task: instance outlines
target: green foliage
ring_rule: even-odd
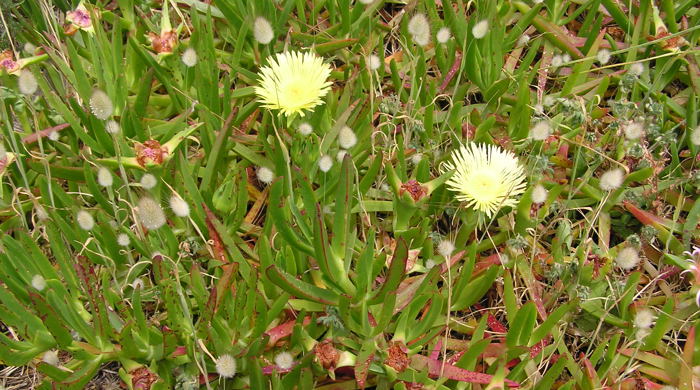
[[[30,367],[41,374],[36,388],[81,389],[96,383],[105,367],[117,367],[119,379],[129,389],[251,388],[256,389],[406,388],[469,389],[516,387],[539,389],[647,385],[692,389],[693,367],[700,365],[696,336],[699,253],[689,251],[700,242],[698,138],[700,12],[693,1],[642,1],[623,6],[618,1],[493,1],[417,2],[332,0],[109,2],[26,1],[13,3],[1,0],[0,50],[11,49],[11,62],[0,63],[0,138],[6,152],[0,159],[0,322],[0,365]],[[490,219],[455,197],[450,184],[455,172],[445,168],[454,150],[469,142],[492,144],[515,153],[527,176],[527,188],[513,207],[503,207]],[[289,117],[261,105],[256,96],[260,70],[272,55],[287,50],[311,51],[330,64],[332,87],[315,109]],[[417,12],[430,19],[430,44],[421,47],[410,34],[408,19]],[[273,27],[271,43],[256,41],[255,18],[265,17]],[[82,5],[92,24],[86,28],[70,21]],[[340,140],[347,125],[358,140],[345,150]],[[153,198],[161,210],[138,209],[143,197]],[[91,98],[97,88],[109,95],[109,104]],[[483,19],[490,25],[483,38],[473,29]],[[25,71],[36,79],[37,92],[27,90]],[[602,175],[617,168],[623,172],[619,183]],[[163,227],[148,229],[160,212],[167,222]],[[450,38],[439,43],[434,35],[445,26]],[[546,134],[535,135],[535,123],[547,122]],[[173,195],[186,201],[186,211],[170,201]],[[221,363],[224,355],[235,357],[236,368]],[[40,49],[25,52],[26,41]]]

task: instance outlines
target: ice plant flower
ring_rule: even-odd
[[[483,213],[490,219],[501,207],[517,205],[515,197],[525,191],[525,176],[524,171],[517,158],[512,152],[506,151],[495,145],[490,145],[472,143],[462,146],[452,153],[452,161],[444,164],[443,169],[456,171],[446,183],[448,189],[457,193],[456,198],[474,209]]]
[[[74,11],[68,11],[66,14],[66,24],[64,27],[64,31],[67,35],[71,35],[75,34],[79,30],[83,30],[89,33],[94,33],[94,28],[92,22],[90,13],[81,1]]]
[[[302,118],[305,114],[304,110],[313,111],[313,108],[323,103],[322,98],[329,92],[331,83],[327,80],[331,72],[330,65],[323,63],[322,59],[309,52],[305,53],[292,51],[277,54],[268,65],[261,68],[260,85],[254,88],[263,107],[270,109],[280,109],[287,117],[298,113]]]
[[[14,54],[9,50],[5,50],[0,53],[0,70],[3,70],[10,74],[16,73],[20,71],[21,67],[20,63],[14,59]]]

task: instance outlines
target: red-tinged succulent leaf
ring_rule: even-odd
[[[438,341],[435,345],[429,357],[431,358],[429,359],[437,360],[439,357],[440,353],[442,349],[442,345],[443,345],[442,339],[438,339]]]
[[[460,52],[456,52],[454,62],[451,67],[448,71],[443,80],[439,88],[442,93],[447,87],[450,83],[461,67],[462,61],[462,55]]]
[[[431,377],[438,377],[441,375],[446,378],[463,382],[483,384],[488,384],[492,381],[493,377],[492,375],[470,371],[452,365],[446,364],[438,360],[433,360],[426,356],[420,355],[413,355],[411,358],[411,367],[419,371],[426,369]],[[512,388],[520,387],[518,383],[511,380],[505,379],[505,383]]]
[[[28,135],[22,138],[22,142],[25,144],[30,144],[36,142],[40,138],[48,137],[53,131],[58,132],[66,128],[70,127],[71,124],[65,123],[59,125],[50,127]]]
[[[487,318],[487,324],[492,331],[500,333],[508,333],[508,328],[497,319],[491,314],[489,314]]]
[[[295,320],[291,320],[275,327],[265,332],[269,337],[268,346],[273,346],[280,340],[292,334],[295,325],[297,321]],[[308,325],[311,321],[310,316],[305,316],[302,322],[304,326]]]
[[[653,226],[658,224],[663,226],[664,222],[663,218],[657,216],[646,211],[640,209],[628,201],[623,201],[625,208],[637,219],[644,224]]]
[[[217,218],[204,202],[202,205],[204,210],[206,214],[206,223],[208,230],[209,234],[209,238],[213,241],[213,248],[214,254],[216,259],[224,263],[228,262],[226,258],[225,253],[224,244],[213,222]]]
[[[362,360],[358,359],[355,365],[355,376],[357,385],[360,389],[364,389],[366,385],[368,375],[370,366],[374,358],[374,353],[370,353],[367,358]]]

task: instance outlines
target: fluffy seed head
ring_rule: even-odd
[[[541,204],[545,202],[547,200],[548,192],[542,185],[538,184],[533,189],[531,195],[532,202],[536,204]]]
[[[635,63],[630,66],[629,73],[633,75],[634,76],[640,76],[644,71],[644,65],[641,63]]]
[[[319,168],[323,173],[327,172],[332,168],[333,162],[332,158],[328,155],[325,155],[320,158],[318,162]]]
[[[22,70],[19,75],[18,81],[18,85],[20,92],[26,95],[33,95],[37,91],[38,87],[38,83],[33,73],[28,70]]]
[[[31,42],[27,42],[23,45],[23,50],[28,54],[33,56],[36,50],[37,49],[35,45],[34,46]]]
[[[269,184],[273,181],[274,177],[274,174],[272,170],[266,167],[259,167],[257,170],[256,174],[259,181],[265,184]]]
[[[618,252],[615,262],[618,267],[624,270],[630,270],[636,267],[640,261],[639,255],[637,251],[634,247],[629,246],[624,248]]]
[[[313,131],[313,128],[309,123],[305,122],[304,122],[299,125],[298,131],[302,136],[306,136],[310,135]]]
[[[113,182],[113,178],[112,174],[108,169],[104,167],[100,167],[98,170],[97,177],[97,181],[101,186],[106,187],[112,186]]]
[[[50,365],[54,366],[58,366],[60,362],[59,359],[57,351],[53,350],[49,350],[44,353],[42,357],[42,361]]]
[[[428,259],[425,263],[425,265],[426,269],[430,270],[431,269],[436,265],[435,261],[432,259]]]
[[[198,59],[197,54],[194,48],[190,47],[183,52],[183,53],[181,57],[181,62],[188,67],[194,67],[196,64]]]
[[[160,204],[150,197],[143,197],[138,202],[138,216],[141,223],[144,227],[150,230],[155,230],[163,226],[166,222],[165,214]]]
[[[448,189],[457,193],[456,198],[460,201],[465,202],[467,207],[471,207],[483,213],[490,218],[502,207],[516,205],[516,197],[525,191],[525,174],[516,156],[511,152],[494,145],[471,143],[462,147],[452,153],[452,160],[443,166],[443,170],[455,170],[455,172],[446,183]]]
[[[693,145],[698,146],[700,146],[700,125],[699,125],[691,132],[690,137],[690,141]]]
[[[294,363],[294,357],[288,352],[284,351],[277,354],[274,359],[276,365],[280,368],[284,370],[287,370],[293,367]]]
[[[407,27],[408,31],[411,35],[414,42],[421,46],[424,46],[428,44],[430,40],[430,27],[428,19],[424,14],[419,13],[416,14],[410,19]]]
[[[339,146],[344,149],[349,149],[356,145],[357,141],[357,138],[354,132],[351,128],[347,126],[343,126],[339,131],[338,140]]]
[[[177,194],[173,194],[169,201],[170,207],[176,216],[184,218],[189,216],[190,210],[188,203]]]
[[[39,291],[43,291],[46,286],[46,282],[42,275],[38,274],[34,275],[31,281],[31,284],[33,288]]]
[[[144,281],[140,278],[135,278],[131,285],[133,289],[143,289],[145,285]]]
[[[638,311],[634,318],[634,327],[641,329],[649,329],[654,324],[655,316],[651,310],[645,308]]]
[[[235,376],[237,368],[236,360],[230,354],[225,354],[216,359],[215,364],[217,373],[222,377],[227,378],[231,378]]]
[[[336,159],[337,161],[342,163],[343,159],[344,159],[347,152],[347,151],[342,149],[340,150],[339,150],[336,156]]]
[[[124,247],[129,246],[130,242],[130,240],[129,236],[125,233],[120,233],[117,237],[117,244]]]
[[[600,178],[600,188],[606,191],[611,191],[616,189],[620,187],[623,182],[625,177],[624,173],[622,169],[616,168],[617,169],[612,169],[602,174]]]
[[[379,69],[381,66],[381,59],[376,55],[373,54],[369,56],[367,61],[369,69],[373,71]]]
[[[109,96],[102,90],[97,89],[93,91],[90,100],[90,106],[93,113],[97,118],[102,120],[106,120],[112,115],[113,111],[113,104]]]
[[[120,125],[117,121],[113,120],[108,120],[105,126],[105,129],[108,133],[113,134],[117,134],[120,130]]]
[[[485,37],[489,29],[489,24],[488,20],[481,20],[474,25],[472,29],[472,34],[476,40]]]
[[[422,159],[423,157],[424,156],[420,153],[416,153],[411,156],[411,161],[413,165],[418,165]]]
[[[563,55],[562,53],[562,59],[563,63],[567,63],[571,61],[571,57],[568,53],[564,53]]]
[[[254,36],[255,40],[261,44],[267,44],[271,42],[274,37],[273,29],[271,25],[267,19],[261,16],[260,16],[255,19],[253,28]]]
[[[611,54],[609,50],[605,49],[600,49],[602,50],[599,50],[596,56],[597,59],[600,64],[603,65],[607,64],[610,60],[611,58]]]
[[[332,83],[328,81],[331,71],[330,65],[324,63],[322,59],[309,52],[305,53],[291,51],[280,53],[270,60],[268,65],[260,68],[260,85],[254,88],[259,100],[265,108],[281,110],[284,115],[289,116],[296,113],[303,117],[306,109],[313,112],[313,108],[323,103],[322,99],[329,91]]]
[[[140,185],[144,188],[148,190],[152,189],[156,186],[158,181],[156,177],[150,173],[146,173],[141,177],[140,181]]]
[[[436,39],[438,42],[443,44],[447,42],[451,37],[451,33],[449,28],[447,27],[441,27],[443,28],[439,29],[436,35]]]
[[[437,249],[439,254],[445,258],[449,258],[455,250],[455,246],[453,242],[449,240],[445,239],[444,239],[440,241],[440,242]]]
[[[528,44],[531,38],[529,35],[525,34],[524,34],[518,39],[517,46],[524,46]]]
[[[536,141],[544,141],[550,136],[551,132],[551,126],[549,120],[541,120],[532,127],[530,131],[530,138]]]
[[[88,212],[84,210],[79,210],[76,216],[76,219],[79,226],[84,230],[88,231],[93,229],[95,224],[95,222],[93,216]]]
[[[631,121],[623,125],[623,129],[625,136],[628,140],[636,140],[643,136],[644,132],[644,126],[643,122],[637,121]]]
[[[560,67],[563,63],[564,61],[562,56],[558,54],[552,57],[551,64],[552,67],[556,68]]]

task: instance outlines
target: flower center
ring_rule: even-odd
[[[486,202],[494,201],[498,196],[501,191],[501,183],[497,183],[497,175],[490,171],[480,171],[474,173],[470,185],[471,189],[476,196],[474,198],[479,201]]]

